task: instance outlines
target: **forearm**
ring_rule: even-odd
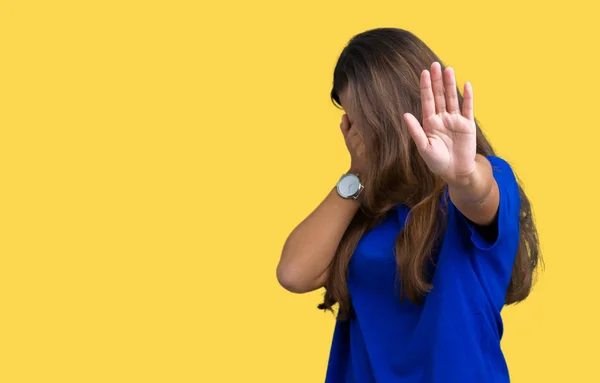
[[[476,160],[476,167],[473,173],[466,177],[460,178],[449,185],[449,194],[453,203],[463,215],[476,224],[484,226],[490,224],[494,219],[497,213],[500,198],[498,186],[493,174],[490,162],[483,155],[477,155]]]
[[[281,285],[291,291],[300,293],[314,290],[323,286],[327,278],[328,268],[335,254],[343,235],[359,208],[359,203],[355,200],[341,198],[334,188],[322,202],[304,221],[299,224],[289,236],[285,243],[277,270],[277,276]]]

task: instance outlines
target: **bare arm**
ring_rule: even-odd
[[[483,226],[489,225],[493,222],[498,210],[500,198],[498,184],[494,178],[490,162],[484,156],[477,154],[475,162],[475,169],[471,175],[463,179],[458,179],[449,186],[449,194],[453,203],[462,214],[474,223]]]
[[[404,115],[410,133],[422,157],[432,172],[441,177],[448,183],[450,198],[461,213],[474,223],[483,226],[491,224],[496,216],[499,204],[500,195],[497,183],[493,175],[491,164],[485,157],[477,154],[477,127],[473,112],[473,91],[470,83],[465,83],[462,110],[459,104],[454,70],[450,67],[446,67],[443,72],[440,63],[434,62],[431,67],[431,73],[425,69],[421,74],[421,82],[422,124],[411,112]]]
[[[285,243],[277,269],[277,277],[280,284],[289,291],[296,293],[306,293],[317,289],[323,286],[327,279],[329,266],[335,254],[343,235],[359,208],[359,204],[356,200],[341,198],[334,188],[317,208],[292,231]]]
[[[334,187],[317,208],[294,229],[285,242],[277,269],[277,277],[280,284],[287,290],[297,293],[305,293],[323,287],[328,277],[328,269],[344,234],[358,210],[360,205],[358,201],[353,199],[345,199],[339,196]],[[364,144],[358,129],[351,125],[348,116],[343,114],[340,127],[351,158],[350,173],[361,174],[364,167]]]

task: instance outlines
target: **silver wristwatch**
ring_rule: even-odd
[[[364,188],[360,181],[359,177],[357,175],[350,173],[342,175],[336,186],[337,193],[343,198],[348,199],[357,199],[360,194]]]

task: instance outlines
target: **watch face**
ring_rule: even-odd
[[[357,177],[353,175],[345,175],[338,184],[338,190],[340,194],[344,197],[350,197],[354,195],[359,191],[359,187],[360,183]]]

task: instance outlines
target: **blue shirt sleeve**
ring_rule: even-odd
[[[490,161],[492,168],[494,177],[498,185],[500,196],[499,206],[496,218],[492,224],[496,227],[483,228],[476,225],[466,218],[462,213],[458,212],[468,227],[471,235],[471,240],[474,246],[480,250],[484,251],[488,251],[495,248],[508,237],[512,240],[514,236],[515,227],[518,232],[520,212],[520,199],[518,183],[514,173],[510,165],[504,160],[495,156],[487,156],[486,158]],[[485,230],[488,235],[483,235]],[[493,233],[492,237],[488,234]]]
[[[499,313],[504,305],[507,289],[509,285],[520,241],[520,213],[521,203],[517,179],[510,165],[503,159],[493,156],[488,156],[493,171],[493,175],[498,185],[500,196],[497,215],[492,227],[481,227],[471,222],[449,201],[462,228],[456,231],[470,248],[465,250],[469,253],[472,266],[487,298]],[[483,234],[490,232],[495,233],[492,237]]]

